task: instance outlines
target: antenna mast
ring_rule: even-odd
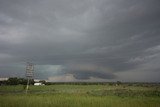
[[[32,63],[28,62],[27,61],[26,71],[27,85],[26,90],[26,94],[27,94],[29,86],[30,79],[34,78],[33,77],[34,65]]]

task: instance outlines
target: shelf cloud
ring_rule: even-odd
[[[25,70],[26,62],[31,62],[35,64],[35,78],[44,79],[52,81],[130,81],[136,81],[159,82],[160,68],[159,64],[160,60],[160,0],[136,0],[132,1],[124,0],[80,0],[25,0],[1,0],[0,3],[0,77],[10,77],[14,76],[23,77],[25,76]]]

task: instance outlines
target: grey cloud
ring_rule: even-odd
[[[132,71],[134,72],[142,70],[153,71],[159,71],[159,65],[154,63],[160,63],[159,57],[160,33],[160,2],[157,0],[136,0],[132,1],[124,0],[103,0],[99,1],[93,0],[85,0],[81,1],[75,0],[33,0],[35,1],[29,0],[25,1],[19,0],[1,0],[0,3],[0,65],[3,66],[3,63],[10,65],[28,61],[31,61],[37,64],[39,74],[36,76],[42,78],[43,76],[46,78],[52,75],[63,75],[66,73],[71,73],[76,79],[88,79],[92,77],[107,79],[116,79],[115,73],[128,72]],[[76,69],[72,66],[67,66],[74,63],[79,64],[93,65],[96,67],[108,68],[111,70],[100,70],[96,68],[94,70]],[[45,67],[47,65],[53,66],[58,65],[66,67],[65,71],[61,70],[57,72],[49,70]],[[4,74],[9,75],[13,66],[4,69],[0,69],[0,74]],[[18,72],[18,76],[24,73]],[[139,78],[144,75],[140,74]],[[21,69],[17,68],[17,72]],[[46,72],[45,76],[42,74]],[[14,72],[16,72],[15,68]]]
[[[77,79],[90,79],[90,77],[93,77],[105,79],[114,79],[116,76],[112,74],[106,73],[102,73],[99,71],[95,72],[89,71],[74,71],[76,72],[72,75]]]
[[[112,79],[116,78],[116,75],[112,72],[111,71],[109,68],[104,67],[95,65],[96,64],[89,64],[85,63],[87,64],[82,63],[84,64],[80,63],[72,63],[64,67],[64,69],[62,70],[64,73],[65,74],[71,74],[77,79],[83,79],[81,80],[86,79],[90,79],[92,77],[104,79]]]

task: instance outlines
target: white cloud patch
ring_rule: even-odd
[[[54,82],[103,82],[112,81],[116,81],[114,79],[112,80],[108,79],[110,80],[106,79],[102,79],[100,78],[90,77],[90,78],[86,80],[81,79],[77,79],[72,75],[74,74],[68,74],[64,75],[54,76],[48,78],[47,81]]]
[[[69,75],[63,75],[50,77],[49,76],[48,81],[57,82],[76,82],[77,81],[72,74],[67,74]]]

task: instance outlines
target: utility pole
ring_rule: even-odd
[[[26,72],[27,83],[26,90],[26,94],[27,94],[29,87],[30,78],[31,79],[33,79],[34,65],[32,63],[28,62],[27,61]]]

